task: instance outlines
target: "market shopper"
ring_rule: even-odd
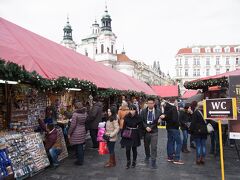
[[[190,127],[190,131],[195,141],[196,145],[196,164],[198,165],[203,164],[205,163],[206,149],[206,143],[208,131],[207,130],[207,124],[205,120],[204,119],[202,111],[202,104],[200,101],[197,106],[193,111],[192,121]]]
[[[115,143],[117,140],[117,135],[119,131],[119,126],[117,116],[117,111],[116,107],[110,107],[112,108],[108,109],[108,115],[106,125],[106,130],[105,134],[108,138],[107,142],[107,146],[109,151],[109,160],[105,165],[105,167],[112,167],[116,166],[116,162],[115,153],[114,148],[115,150]]]
[[[62,151],[57,142],[57,130],[54,126],[54,124],[46,124],[44,123],[44,119],[40,118],[38,121],[40,126],[46,133],[44,143],[45,148],[47,153],[50,158],[50,160],[53,166],[55,167],[59,166],[58,156],[59,156]]]
[[[173,162],[175,164],[185,164],[181,161],[180,156],[182,144],[179,127],[180,125],[179,121],[179,117],[178,112],[176,106],[173,105],[167,102],[163,102],[164,110],[164,114],[161,115],[160,118],[165,121],[166,121],[167,137],[168,138],[167,143],[167,153],[168,157],[167,161],[169,162]]]
[[[83,165],[84,159],[84,150],[83,146],[85,142],[86,133],[85,124],[87,116],[87,109],[84,107],[83,106],[81,102],[76,102],[75,105],[75,110],[72,116],[71,124],[69,129],[68,132],[68,136],[70,144],[75,146],[76,150],[77,157],[77,161],[74,163],[77,165]]]
[[[141,145],[141,136],[142,122],[137,112],[137,107],[133,105],[131,105],[129,106],[129,110],[130,112],[125,116],[124,120],[123,129],[121,133],[122,138],[120,144],[126,148],[126,152],[127,162],[126,169],[129,169],[130,167],[135,168],[136,164],[137,156],[137,147]],[[131,164],[131,150],[133,154],[132,165]]]
[[[148,165],[149,161],[149,160],[151,156],[151,167],[155,169],[156,167],[157,169],[156,160],[157,154],[158,134],[158,128],[159,118],[161,114],[160,110],[155,108],[154,105],[155,105],[155,101],[154,98],[149,97],[147,101],[147,108],[143,109],[141,112],[141,119],[143,123],[143,125],[144,133],[143,131],[144,138],[145,156],[146,154],[145,161]],[[150,149],[151,150],[151,154],[150,151]],[[151,149],[150,148],[151,145]]]
[[[123,99],[121,106],[119,108],[118,112],[119,124],[121,130],[123,127],[124,122],[124,118],[129,112],[128,103],[124,100]]]
[[[89,114],[86,123],[87,129],[91,130],[90,131],[90,135],[92,140],[93,146],[91,147],[95,149],[98,148],[99,144],[97,140],[98,126],[99,122],[103,121],[102,120],[103,105],[102,102],[99,101],[98,97],[96,97],[94,103],[93,101],[93,106],[89,112]]]
[[[182,133],[183,138],[182,145],[182,152],[185,153],[189,153],[190,151],[188,149],[187,145],[188,139],[189,129],[191,122],[191,117],[192,113],[193,113],[191,109],[190,104],[185,104],[185,105],[183,110],[179,110],[179,118],[180,126]]]

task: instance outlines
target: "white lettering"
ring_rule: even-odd
[[[211,102],[213,110],[218,109],[219,109],[220,105],[221,102]]]
[[[227,109],[226,104],[226,102],[222,102],[221,105],[222,110],[223,109]]]

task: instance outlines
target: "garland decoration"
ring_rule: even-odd
[[[56,79],[48,79],[44,78],[35,71],[30,72],[26,71],[24,66],[19,66],[18,64],[11,62],[5,62],[4,60],[0,59],[0,78],[1,80],[12,81],[16,81],[20,83],[23,83],[30,84],[34,87],[39,90],[46,91],[63,91],[67,89],[65,88],[78,88],[82,90],[92,91],[96,91],[97,90],[97,86],[93,83],[89,81],[84,80],[80,80],[76,78],[72,78],[60,77]]]
[[[215,79],[211,79],[196,81],[186,82],[184,83],[184,87],[187,89],[203,89],[208,87],[215,86],[227,87],[229,86],[228,79],[227,77],[222,77],[220,78]]]

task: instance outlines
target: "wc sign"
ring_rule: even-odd
[[[237,120],[237,109],[236,98],[220,98],[218,99],[207,99],[203,101],[204,118],[207,119],[227,120]]]

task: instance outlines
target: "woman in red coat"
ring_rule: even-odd
[[[68,137],[71,145],[73,145],[76,147],[77,155],[77,161],[74,163],[77,165],[83,165],[84,157],[84,153],[83,146],[85,142],[86,131],[85,128],[85,124],[87,116],[86,108],[84,107],[83,106],[81,102],[78,102],[74,104],[76,109],[75,112],[73,114],[71,124],[68,133]]]

